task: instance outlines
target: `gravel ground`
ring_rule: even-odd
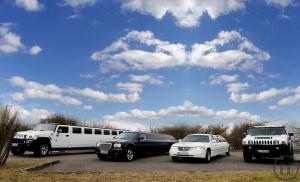
[[[224,156],[216,157],[212,159],[211,163],[205,163],[201,161],[185,161],[176,163],[172,161],[168,155],[152,156],[137,159],[131,162],[106,161],[102,161],[98,159],[96,155],[92,153],[81,152],[81,153],[70,152],[68,153],[59,153],[53,154],[45,158],[59,160],[61,162],[57,164],[44,169],[41,171],[48,172],[145,172],[162,171],[183,172],[206,171],[241,171],[248,170],[252,171],[265,170],[272,170],[273,166],[274,160],[269,160],[255,161],[251,163],[246,163],[243,161],[242,152],[231,152],[231,156],[228,157]],[[30,159],[34,158],[31,153],[27,153],[23,156],[15,156],[11,155],[9,160],[19,160]],[[295,154],[296,159],[300,159],[300,154]],[[293,165],[294,167],[299,163],[294,161]]]

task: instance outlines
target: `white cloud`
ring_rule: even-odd
[[[131,31],[125,36],[120,38],[107,47],[100,51],[96,51],[91,55],[91,59],[96,60],[100,62],[100,72],[106,72],[113,70],[125,71],[128,70],[142,70],[168,68],[178,66],[192,66],[226,70],[241,70],[243,71],[254,70],[258,72],[262,72],[262,61],[270,59],[270,55],[266,52],[262,51],[246,38],[236,31],[222,31],[219,33],[217,38],[202,44],[194,44],[191,49],[191,51],[187,51],[185,45],[178,43],[171,43],[167,41],[163,41],[156,38],[152,32],[148,31]],[[237,47],[234,49],[229,49],[229,48]]]
[[[218,111],[211,109],[209,109],[203,106],[199,106],[195,105],[189,101],[185,101],[182,105],[176,106],[172,106],[156,111],[149,111],[145,110],[133,109],[128,112],[118,112],[112,115],[106,115],[101,119],[106,122],[115,121],[121,122],[122,121],[128,122],[131,121],[138,121],[159,119],[171,117],[190,117],[203,118],[222,119],[227,120],[250,121],[259,121],[261,120],[260,116],[256,115],[252,115],[247,112],[241,112],[237,110],[233,109],[228,110]]]
[[[159,85],[163,83],[162,80],[163,77],[161,76],[154,77],[154,76],[147,74],[143,75],[130,75],[130,77],[131,81],[144,83],[148,83],[152,85]]]
[[[21,37],[10,31],[11,27],[11,24],[9,23],[2,23],[4,24],[0,24],[0,51],[5,53],[7,54],[11,53],[15,53],[19,51],[20,49],[24,48],[24,47],[21,41]]]
[[[42,10],[44,6],[43,4],[39,3],[39,0],[15,0],[15,4],[19,7],[24,8],[26,11],[33,12]]]
[[[132,103],[136,102],[141,99],[140,98],[139,93],[136,92],[127,94],[123,93],[118,94],[106,93],[96,90],[89,88],[80,89],[74,88],[68,88],[67,91],[68,93],[78,95],[84,96],[95,100],[99,102],[106,102],[125,103]]]
[[[287,94],[291,91],[289,88],[275,89],[277,88],[273,88],[257,93],[238,93],[232,92],[229,99],[236,103],[243,103],[256,102],[260,102],[265,101],[272,98],[277,97],[281,95]]]
[[[66,6],[71,6],[73,8],[82,8],[87,6],[91,6],[95,5],[95,3],[99,0],[61,0],[63,1],[62,4]]]
[[[237,81],[239,76],[237,75],[228,75],[222,74],[224,75],[220,75],[216,77],[217,76],[211,76],[210,79],[211,79],[210,83],[214,85],[219,85],[225,82],[232,82]]]
[[[51,112],[45,109],[35,108],[33,108],[29,110],[22,107],[18,105],[16,105],[12,107],[15,109],[13,110],[17,111],[18,115],[22,121],[27,122],[29,123],[27,124],[32,124],[37,122],[41,119],[43,119],[47,117],[47,116],[51,114]]]
[[[280,8],[284,8],[290,6],[295,6],[296,4],[296,0],[265,0],[268,5],[270,6],[274,6]]]
[[[103,123],[104,125],[113,126],[114,128],[130,130],[131,131],[145,131],[143,132],[148,131],[149,133],[150,128],[148,127],[144,124],[136,122],[128,122],[112,121],[103,121]]]
[[[278,101],[277,105],[280,106],[288,105],[292,105],[300,101],[300,86],[296,88],[293,91],[294,95],[286,97]]]
[[[138,83],[118,83],[117,86],[119,89],[129,91],[127,92],[134,93],[139,93],[143,91],[143,85]]]
[[[32,47],[31,48],[29,52],[31,55],[38,55],[42,50],[42,48],[40,46],[36,45],[35,45]]]
[[[20,36],[13,32],[11,30],[14,25],[13,23],[0,23],[0,52],[2,52],[6,54],[10,54],[19,52],[19,51],[23,50],[23,51],[27,49],[23,44]],[[28,53],[32,55],[34,55],[38,54],[38,53],[43,50],[38,46],[36,45],[29,49]]]
[[[36,82],[32,81],[28,81],[21,77],[17,76],[14,76],[9,79],[10,85],[17,86],[23,88],[22,92],[9,93],[8,95],[15,100],[19,101],[23,101],[27,98],[37,98],[51,100],[62,103],[66,105],[72,105],[81,107],[89,110],[93,109],[92,106],[84,105],[81,100],[70,96],[65,94],[81,96],[91,98],[97,101],[102,101],[122,103],[132,103],[138,101],[140,98],[138,92],[128,93],[129,94],[122,93],[118,94],[106,93],[96,90],[90,88],[86,88],[82,89],[69,87],[70,88],[61,88],[53,84],[43,84]]]
[[[122,9],[127,10],[140,12],[140,13],[152,16],[159,20],[163,18],[166,14],[170,13],[171,15],[175,17],[177,25],[183,27],[194,27],[198,25],[201,17],[207,14],[213,20],[218,18],[219,16],[228,14],[232,12],[243,10],[245,7],[245,2],[242,0],[200,0],[202,1],[196,0],[171,0],[173,1],[165,0],[154,1],[144,0],[121,0],[121,5]]]
[[[238,82],[239,83],[232,83],[227,85],[227,91],[231,93],[237,93],[241,91],[246,90],[249,88],[249,84],[245,82],[246,83],[242,83]]]

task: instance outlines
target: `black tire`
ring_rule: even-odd
[[[35,148],[34,153],[35,156],[44,157],[46,157],[49,153],[50,150],[50,146],[49,142],[43,141],[38,141]]]
[[[125,161],[129,161],[128,162],[132,161],[135,157],[135,151],[133,147],[131,146],[130,146],[126,148],[125,152],[125,156],[124,157]]]
[[[245,162],[251,162],[253,158],[252,154],[246,150],[243,150],[243,157]]]
[[[11,148],[11,152],[12,154],[21,156],[22,155],[25,153],[25,150],[24,150],[17,148]]]
[[[230,156],[229,147],[227,153],[226,151],[226,156]]]
[[[211,152],[208,148],[206,152],[205,162],[208,163],[211,161]]]
[[[179,161],[178,157],[171,157],[171,158],[174,162],[178,162]]]
[[[97,154],[98,158],[101,160],[106,160],[107,158],[105,155],[101,154]]]

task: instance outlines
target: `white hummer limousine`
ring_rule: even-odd
[[[36,156],[48,156],[49,151],[70,150],[90,149],[94,149],[97,142],[101,140],[111,140],[115,136],[123,132],[125,130],[84,127],[67,125],[51,124],[38,124],[33,130],[18,132],[15,135],[12,141],[11,152],[16,155],[22,155],[26,151],[33,151]]]

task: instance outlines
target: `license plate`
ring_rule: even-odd
[[[188,155],[188,152],[183,151],[185,152],[179,151],[181,152],[178,152],[179,157],[181,154],[183,156]]]
[[[12,143],[12,146],[16,147],[17,145],[18,147],[18,143]]]
[[[269,150],[259,150],[256,152],[261,153],[269,153]]]
[[[108,151],[104,150],[100,150],[100,153],[103,154],[108,154]]]

